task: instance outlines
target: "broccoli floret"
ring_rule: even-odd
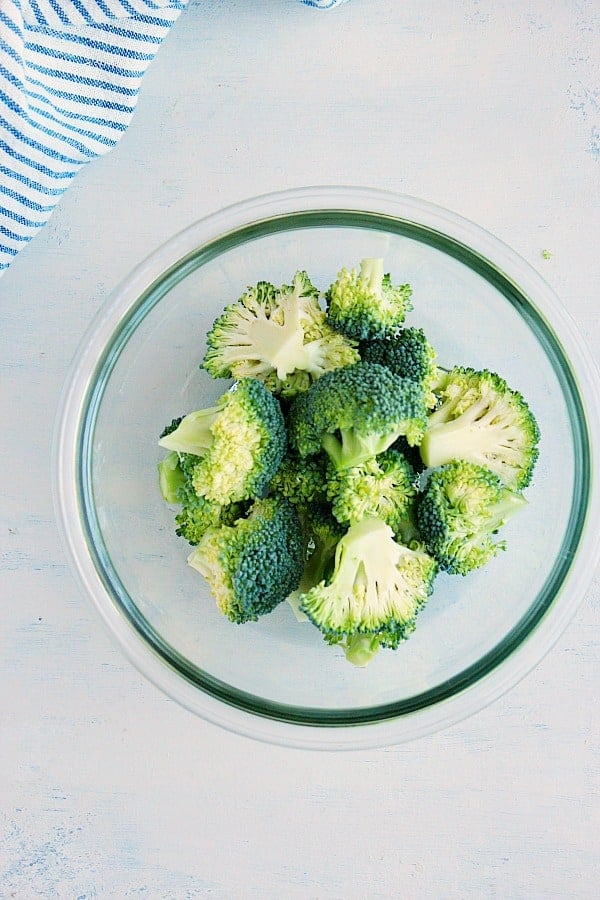
[[[223,505],[198,494],[194,487],[193,481],[198,458],[190,454],[179,454],[180,467],[184,480],[177,492],[177,500],[182,506],[175,518],[177,535],[184,538],[191,545],[197,545],[205,532],[210,528],[216,528],[222,525],[233,525],[236,520],[246,514],[250,501],[243,501]]]
[[[319,454],[309,457],[301,457],[293,453],[288,453],[284,459],[279,469],[271,481],[270,490],[283,496],[299,507],[305,507],[317,501],[323,501],[326,497],[326,477],[327,457],[323,454]]]
[[[396,375],[385,367],[372,363],[360,362],[326,374],[312,385],[310,389],[292,400],[288,417],[288,434],[292,448],[303,457],[325,450],[337,469],[357,465],[383,452],[401,435],[405,435],[410,444],[419,444],[428,421],[421,388],[414,382]]]
[[[431,594],[437,569],[436,561],[423,551],[414,551],[395,542],[392,529],[379,519],[366,519],[350,528],[337,544],[333,571],[329,579],[323,580],[301,597],[301,609],[326,636],[348,637],[357,634],[381,635],[381,639],[387,644],[393,645],[406,638],[414,631],[416,615]]]
[[[232,390],[225,393],[214,407],[193,412],[183,418],[178,427],[160,440],[159,444],[167,449],[193,455],[197,458],[193,465],[192,483],[197,495],[223,505],[260,496],[278,469],[286,450],[287,442],[284,418],[277,399],[258,381],[244,378]]]
[[[359,349],[361,360],[377,363],[386,366],[397,374],[418,382],[422,386],[425,396],[425,405],[432,410],[438,403],[436,392],[440,385],[444,374],[436,364],[436,353],[427,339],[423,330],[411,327],[402,329],[394,336],[388,339],[380,339],[360,342]]]
[[[327,489],[327,497],[332,503],[333,514],[340,522],[352,525],[366,518],[379,518],[389,525],[397,536],[409,517],[417,495],[417,478],[412,468],[404,456],[395,450],[389,449],[378,456],[368,460],[361,464],[338,471],[332,465],[328,474]]]
[[[458,458],[485,466],[498,474],[509,487],[521,489],[529,484],[538,455],[539,430],[535,418],[521,394],[511,389],[500,376],[487,370],[478,371],[467,367],[456,367],[446,373],[439,391],[441,405],[429,415],[427,430],[420,445],[421,456],[426,466],[435,468]]]
[[[238,502],[224,505],[198,495],[193,484],[193,478],[198,460],[198,456],[172,451],[158,465],[160,491],[165,502],[181,507],[175,518],[177,535],[183,537],[192,545],[196,545],[206,530],[223,525],[231,525],[246,513],[250,501]]]
[[[394,335],[404,321],[407,312],[412,309],[411,298],[412,291],[408,284],[393,286],[389,273],[384,275],[383,258],[369,258],[361,260],[360,271],[343,268],[339,272],[336,280],[329,288],[325,296],[327,307],[327,320],[332,327],[353,339],[360,340],[388,337]]]
[[[323,502],[315,502],[308,507],[304,508],[301,515],[305,539],[305,562],[303,574],[298,588],[289,595],[287,599],[299,620],[306,621],[308,617],[300,610],[300,603],[303,595],[309,590],[329,575],[332,569],[337,544],[346,532],[346,528],[337,521],[332,514],[329,506]]]
[[[266,281],[248,289],[237,302],[226,307],[223,313],[214,323],[207,337],[208,348],[201,366],[213,377],[258,378],[274,393],[291,396],[307,389],[313,381],[327,371],[356,362],[359,358],[355,343],[332,329],[327,323],[325,313],[319,305],[319,292],[311,283],[305,272],[297,272],[291,285],[284,285],[279,289]]]
[[[206,578],[219,609],[234,623],[253,621],[270,612],[298,586],[303,570],[303,540],[301,524],[296,509],[284,498],[276,496],[255,500],[247,517],[237,520],[234,525],[212,528],[205,532],[196,548],[189,556],[188,563]]]
[[[500,527],[527,503],[522,494],[507,487],[498,476],[488,468],[464,461],[454,461],[431,473],[419,502],[417,516],[421,534],[428,550],[446,573],[464,575],[484,565],[507,545],[504,541],[495,541],[494,536]]]

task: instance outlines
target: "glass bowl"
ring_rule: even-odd
[[[366,748],[410,740],[452,723],[490,703],[531,669],[554,643],[582,600],[598,559],[598,496],[593,448],[599,437],[597,374],[589,354],[564,310],[542,278],[509,248],[477,226],[445,210],[413,198],[360,188],[305,188],[264,196],[232,206],[189,227],[161,247],[120,285],[85,336],[68,377],[58,415],[53,462],[55,503],[65,546],[81,585],[130,661],[167,694],[205,719],[241,734],[282,744],[317,749]],[[297,621],[286,602],[256,623],[235,626],[219,613],[201,576],[185,564],[190,547],[173,533],[173,511],[162,502],[157,486],[158,434],[173,417],[212,403],[229,383],[211,380],[200,368],[207,330],[224,305],[236,299],[248,285],[262,279],[284,284],[298,268],[305,268],[319,288],[328,286],[342,265],[353,266],[367,256],[381,256],[396,280],[412,284],[414,309],[406,323],[424,328],[443,366],[458,364],[495,370],[528,399],[541,428],[540,459],[527,495],[530,504],[504,527],[508,549],[482,569],[466,577],[440,575],[414,635],[396,651],[382,650],[366,669],[350,666],[339,648],[327,646],[316,628]]]

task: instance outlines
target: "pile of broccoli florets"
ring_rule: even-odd
[[[417,615],[431,595],[437,572],[466,575],[484,565],[507,545],[497,532],[526,502],[522,491],[530,482],[538,454],[539,427],[523,396],[495,373],[462,366],[442,368],[423,330],[404,324],[412,305],[410,285],[395,285],[380,259],[363,259],[358,269],[342,269],[326,291],[319,291],[301,270],[282,288],[265,281],[250,287],[213,323],[201,367],[213,377],[235,379],[213,407],[194,411],[170,422],[158,441],[169,452],[158,465],[162,499],[176,506],[176,533],[194,547],[187,561],[205,577],[219,609],[234,623],[255,621],[287,599],[299,620],[311,621],[329,644],[339,645],[351,663],[364,667],[382,647],[396,649],[415,629]]]

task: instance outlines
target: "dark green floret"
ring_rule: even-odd
[[[226,307],[223,313],[214,323],[207,337],[208,348],[201,366],[213,377],[254,378],[261,380],[274,393],[289,397],[305,390],[325,372],[355,362],[359,358],[355,343],[332,329],[319,302],[319,292],[310,281],[306,272],[297,272],[291,284],[278,288],[267,282],[260,282],[246,291],[238,301]]]
[[[425,396],[426,406],[431,409],[437,405],[438,400],[436,392],[443,374],[436,364],[436,354],[421,328],[402,328],[395,336],[388,339],[380,339],[361,342],[359,346],[360,355],[362,360],[381,364],[389,368],[398,375],[409,378],[422,386]]]
[[[425,435],[420,445],[421,456],[427,467],[435,468],[456,459],[461,459],[485,466],[495,472],[510,488],[521,489],[529,485],[538,455],[539,430],[535,418],[521,394],[509,388],[505,380],[489,370],[476,370],[466,367],[456,367],[446,373],[439,389],[440,406],[431,413]]]
[[[430,596],[437,569],[436,561],[423,551],[414,551],[396,542],[391,528],[379,519],[366,519],[350,527],[336,546],[333,573],[301,597],[301,609],[327,638],[347,638],[357,634],[379,635],[386,643],[397,644],[414,632],[416,615]]]
[[[348,525],[355,524],[366,518],[379,518],[393,529],[395,536],[399,535],[402,527],[410,517],[417,494],[417,476],[409,463],[402,454],[389,448],[381,454],[358,465],[337,471],[331,464],[327,484],[327,495],[332,504],[333,514],[339,521]]]
[[[401,435],[405,435],[410,444],[419,444],[426,426],[427,414],[419,384],[394,374],[385,367],[372,363],[361,362],[326,374],[311,386],[308,391],[294,398],[290,407],[288,419],[288,433],[292,449],[303,457],[325,450],[337,469],[341,469],[359,464],[383,452]]]
[[[270,612],[298,586],[304,567],[304,549],[302,529],[298,515],[292,504],[280,496],[255,500],[247,517],[237,520],[234,525],[210,529],[204,533],[198,545],[188,558],[188,563],[205,577],[220,611],[236,624],[253,621]]]
[[[451,574],[465,575],[483,566],[501,550],[506,548],[505,541],[495,539],[496,531],[527,503],[522,494],[507,487],[495,473],[484,467],[464,461],[455,461],[431,473],[417,508],[418,525],[428,551],[437,561],[441,569]]]
[[[411,298],[412,291],[408,284],[393,286],[389,273],[384,275],[383,258],[366,258],[360,262],[360,271],[343,268],[338,274],[336,280],[329,288],[325,295],[327,307],[327,320],[333,328],[353,339],[364,340],[393,336],[403,323],[407,312],[412,309]]]
[[[159,444],[167,449],[195,456],[191,480],[197,495],[223,505],[261,496],[277,471],[286,452],[287,442],[284,418],[277,399],[259,381],[244,378],[232,390],[225,393],[214,407],[193,412],[183,418],[176,429],[160,439]]]
[[[318,454],[308,457],[301,457],[296,454],[289,452],[284,459],[279,469],[272,480],[270,486],[270,491],[281,494],[297,506],[303,507],[326,499],[326,478],[327,458],[325,454]]]

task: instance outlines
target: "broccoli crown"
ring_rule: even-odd
[[[426,406],[431,409],[437,405],[438,399],[435,392],[439,385],[442,374],[435,363],[436,354],[422,329],[412,327],[399,330],[396,335],[388,339],[379,339],[362,341],[359,346],[359,352],[362,360],[386,366],[399,375],[420,383],[424,391]]]
[[[451,574],[465,575],[485,564],[507,545],[503,541],[495,541],[494,536],[503,523],[525,505],[526,501],[522,494],[508,488],[494,472],[485,467],[465,461],[454,461],[431,473],[417,508],[417,517],[421,535],[429,552],[437,561],[441,569]]]
[[[439,389],[441,405],[429,415],[428,427],[420,446],[421,455],[425,466],[435,468],[456,459],[461,459],[485,466],[498,474],[508,486],[519,489],[529,485],[538,455],[539,429],[533,414],[521,394],[511,389],[500,376],[487,370],[478,371],[468,367],[456,367],[445,374]]]
[[[160,446],[197,457],[191,478],[194,489],[198,495],[223,505],[260,496],[279,467],[286,451],[287,441],[284,418],[277,399],[260,382],[253,379],[242,379],[233,389],[222,396],[215,407],[194,412],[183,418],[178,427],[159,441]]]
[[[285,498],[277,496],[255,500],[246,518],[238,519],[233,526],[224,525],[206,530],[198,545],[188,558],[188,563],[206,578],[219,609],[234,623],[253,621],[270,612],[298,586],[303,570],[304,559],[302,530],[297,512]]]
[[[311,383],[325,372],[357,361],[359,357],[354,343],[330,327],[319,304],[319,292],[311,283],[306,272],[297,272],[291,285],[284,285],[279,289],[267,282],[260,282],[246,291],[238,301],[226,307],[223,313],[214,323],[207,337],[208,346],[202,366],[213,377],[255,378],[261,380],[273,393],[291,396],[307,389]]]
[[[355,524],[366,518],[377,518],[383,520],[398,535],[402,525],[409,516],[417,495],[417,478],[410,464],[402,454],[392,449],[388,449],[378,456],[368,460],[359,465],[337,471],[334,466],[330,466],[327,484],[327,495],[332,504],[334,516],[342,523]]]
[[[336,279],[326,292],[327,320],[334,329],[356,340],[366,340],[393,336],[404,321],[406,314],[412,307],[410,299],[412,292],[408,284],[393,286],[390,275],[383,272],[383,259],[362,259],[359,270],[343,268],[339,271]]]
[[[401,435],[405,435],[410,444],[419,444],[427,424],[427,414],[421,390],[415,382],[397,375],[387,368],[374,363],[359,362],[326,374],[312,385],[308,391],[298,396],[291,402],[288,419],[288,432],[291,446],[301,456],[313,455],[324,449],[338,469],[356,465],[383,452]]]
[[[270,487],[271,491],[281,494],[297,506],[305,507],[315,502],[324,500],[326,495],[326,471],[327,459],[325,455],[319,454],[309,457],[301,457],[296,454],[288,453],[282,463],[271,482]]]
[[[368,634],[381,635],[383,641],[393,644],[408,637],[415,629],[415,617],[430,595],[438,566],[434,559],[422,551],[414,551],[397,543],[389,526],[379,519],[365,519],[350,528],[337,544],[332,575],[309,590],[301,599],[301,609],[326,636],[350,636],[356,634]]]

